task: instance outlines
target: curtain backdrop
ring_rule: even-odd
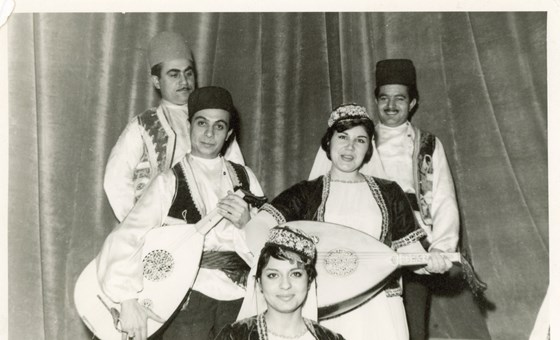
[[[375,61],[386,58],[411,58],[417,67],[420,107],[412,122],[438,135],[444,144],[455,180],[461,213],[463,244],[468,246],[479,274],[490,285],[486,296],[497,306],[487,314],[486,323],[493,339],[527,339],[548,285],[548,248],[546,12],[520,13],[175,13],[13,14],[8,23],[9,55],[9,339],[91,339],[72,305],[74,282],[86,264],[94,258],[116,221],[102,189],[104,167],[111,148],[128,121],[136,114],[157,103],[158,98],[149,81],[144,49],[152,35],[167,29],[183,34],[194,51],[199,86],[216,85],[229,89],[242,116],[240,145],[248,165],[255,171],[269,199],[296,182],[307,178],[331,108],[346,101],[362,104],[374,115]],[[433,309],[441,308],[440,318],[432,322],[432,336],[461,336],[453,328],[457,321],[444,319],[454,311],[445,312],[448,297],[436,297]]]

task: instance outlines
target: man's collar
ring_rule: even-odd
[[[162,98],[161,100],[161,104],[171,109],[176,109],[186,111],[188,111],[188,107],[187,104],[182,105],[178,105],[166,100]]]

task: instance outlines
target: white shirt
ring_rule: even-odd
[[[233,191],[233,184],[226,167],[223,158],[207,159],[191,156],[190,160],[191,168],[196,179],[199,196],[202,200],[203,205],[206,209],[206,213],[217,206],[218,201],[227,195],[228,191]],[[222,221],[206,234],[204,245],[204,251],[235,251],[251,265],[252,257],[246,244],[244,231],[236,227],[224,218]],[[222,270],[214,269],[200,268],[194,284],[193,289],[215,299],[225,301],[244,297],[245,289],[233,283]],[[250,175],[250,183],[257,182],[256,177]],[[262,189],[254,194],[262,196]]]
[[[98,278],[105,293],[112,301],[119,302],[137,297],[142,288],[142,252],[137,250],[141,248],[144,241],[144,236],[150,229],[162,226],[172,205],[176,189],[176,177],[172,170],[167,170],[154,178],[150,185],[126,217],[105,240],[101,251],[97,258]],[[215,207],[219,199],[223,197],[227,191],[233,189],[229,174],[222,157],[206,162],[200,159],[194,159],[188,155],[197,182],[198,194],[193,193],[193,199],[198,200],[202,203],[207,213]],[[207,234],[205,239],[204,250],[234,250],[237,254],[251,265],[253,259],[245,241],[244,231],[237,228],[227,221],[223,220]],[[231,281],[224,273],[218,270],[201,269],[194,284],[193,288],[213,298],[220,300],[230,300],[239,298],[244,296],[244,290]],[[210,179],[203,173],[205,169],[219,169],[223,176],[219,181],[223,187],[201,184]],[[254,173],[246,167],[249,178],[251,192],[258,196],[263,195],[262,190]],[[256,214],[256,209],[252,209],[251,215]]]
[[[413,170],[413,161],[415,130],[409,121],[397,127],[393,128],[380,124],[376,124],[377,140],[374,145],[374,150],[371,160],[360,168],[360,172],[368,175],[396,181],[406,193],[416,193]],[[429,250],[434,249],[445,251],[456,251],[459,237],[459,215],[453,180],[446,158],[442,144],[436,136],[436,145],[432,159],[434,172],[433,177],[433,196],[431,210],[433,225],[429,227],[423,223],[419,212],[414,212],[419,224],[427,233],[427,239],[430,244]],[[308,179],[311,180],[327,173],[331,167],[331,161],[326,158],[326,154],[320,147]]]
[[[152,147],[145,144],[143,138],[144,129],[135,117],[127,125],[111,151],[106,166],[104,180],[104,188],[109,202],[117,219],[121,222],[131,210],[136,201],[136,196],[134,175],[138,166],[150,169],[150,180],[154,178],[159,172],[157,164],[149,164],[149,162],[140,163],[147,147]],[[163,99],[157,109],[157,115],[160,119],[161,124],[173,133],[175,150],[167,150],[168,157],[173,157],[170,166],[175,165],[186,153],[190,152],[190,137],[187,107],[175,105]],[[226,151],[225,158],[239,164],[245,164],[237,141],[235,139]]]
[[[453,180],[451,174],[441,142],[436,137],[436,146],[432,157],[433,175],[432,203],[430,209],[433,222],[432,226],[425,225],[419,212],[415,211],[415,215],[419,224],[427,233],[427,239],[430,244],[429,251],[435,248],[444,251],[456,251],[459,235],[459,216]],[[376,125],[377,140],[376,144],[384,173],[381,177],[397,182],[406,193],[416,193],[413,169],[413,161],[415,130],[409,121],[397,127],[389,127],[382,124]]]

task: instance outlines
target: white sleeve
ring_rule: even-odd
[[[153,228],[160,227],[170,208],[175,192],[175,176],[171,169],[154,178],[141,197],[126,217],[108,236],[104,243],[101,251],[97,258],[97,276],[103,291],[111,300],[117,303],[137,297],[139,291],[143,289],[142,278],[142,249],[146,233]]]
[[[109,156],[105,170],[104,181],[104,189],[110,204],[117,219],[122,222],[133,206],[135,202],[135,195],[134,182],[133,178],[135,169],[142,157],[143,151],[143,141],[138,121],[134,118],[126,127],[119,137]]]
[[[258,207],[249,207],[251,219],[242,229],[236,229],[237,233],[234,234],[234,243],[236,248],[236,252],[250,265],[254,260],[252,248],[249,242],[253,242],[247,239],[247,233],[246,226],[251,224],[252,219],[256,216],[258,212]],[[257,196],[264,196],[263,192],[259,182],[257,178],[251,169],[245,166],[249,179],[251,193]]]
[[[245,165],[244,159],[242,154],[238,143],[236,138],[235,137],[231,144],[226,150],[224,157],[226,159],[233,162],[238,164]]]
[[[431,213],[433,222],[432,231],[432,241],[430,246],[430,250],[435,248],[444,251],[455,251],[459,240],[459,214],[456,197],[453,179],[448,165],[443,147],[440,141],[436,137],[436,146],[434,151],[433,160],[434,175],[433,182],[433,197]]]

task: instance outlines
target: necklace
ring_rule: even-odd
[[[362,179],[358,180],[343,180],[335,179],[331,179],[331,182],[348,183],[361,183],[366,181]]]
[[[284,339],[297,339],[301,337],[307,332],[307,328],[304,328],[302,332],[293,336],[288,336],[280,334],[277,333],[273,331],[268,327],[267,329],[268,333],[269,333],[274,336],[277,337]]]
[[[351,180],[337,179],[336,179],[331,176],[333,175],[329,173],[328,176],[331,182],[348,183],[360,183],[365,182],[365,179],[363,175],[359,173],[358,174],[358,179]]]
[[[348,183],[360,183],[365,182],[365,180],[361,175],[360,178],[356,180],[351,180],[335,179],[331,177],[330,180],[331,182]]]

